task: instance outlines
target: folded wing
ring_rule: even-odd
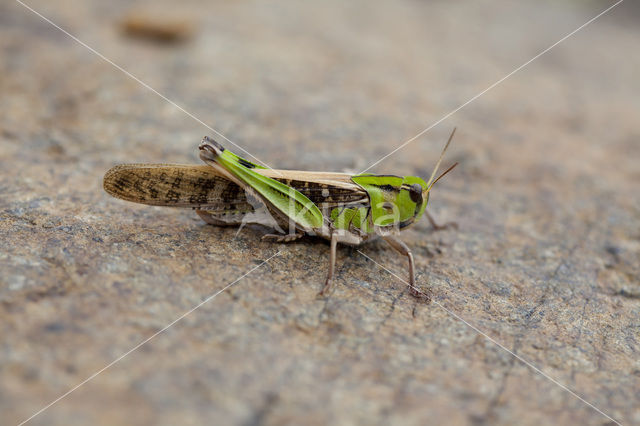
[[[127,201],[157,206],[181,207],[204,210],[213,215],[223,215],[240,220],[242,216],[255,210],[256,200],[248,200],[245,192],[240,186],[217,173],[211,166],[204,165],[160,164],[123,164],[111,168],[104,176],[103,185],[106,192],[113,196]],[[285,170],[255,169],[256,172],[292,187],[305,195],[321,209],[331,208],[337,206],[364,203],[368,201],[366,192],[352,181],[350,174]]]

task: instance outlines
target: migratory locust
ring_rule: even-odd
[[[150,205],[192,208],[207,223],[219,226],[242,226],[248,223],[257,223],[266,226],[274,232],[264,235],[263,240],[279,242],[290,242],[304,235],[318,236],[330,240],[330,257],[327,277],[320,295],[325,295],[330,290],[334,275],[337,244],[359,245],[378,236],[390,244],[394,249],[408,258],[411,293],[416,297],[429,298],[428,292],[419,291],[415,286],[414,260],[410,249],[395,236],[416,222],[423,214],[428,203],[430,190],[439,179],[455,167],[457,162],[435,179],[439,166],[455,132],[454,129],[428,181],[412,176],[364,174],[353,175],[345,173],[280,170],[264,168],[234,154],[209,137],[204,137],[199,147],[200,157],[207,165],[155,164],[124,164],[113,167],[104,176],[104,188],[110,195],[128,201]],[[432,226],[439,228],[427,213]]]

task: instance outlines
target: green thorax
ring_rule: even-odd
[[[422,216],[428,201],[427,183],[422,178],[411,176],[402,177],[397,176],[364,174],[351,177],[353,182],[362,187],[367,193],[370,199],[371,219],[374,226],[382,227],[389,226],[397,226],[401,229],[415,222]]]

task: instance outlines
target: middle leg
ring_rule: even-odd
[[[336,232],[332,232],[331,236],[330,251],[330,257],[328,274],[323,288],[319,294],[319,296],[326,296],[331,288],[333,280],[336,258],[337,246],[338,236]]]

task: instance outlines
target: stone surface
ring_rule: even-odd
[[[328,244],[308,238],[288,245],[260,242],[260,231],[217,228],[203,224],[193,212],[132,205],[109,197],[100,187],[103,173],[120,162],[197,162],[196,146],[208,129],[15,2],[0,3],[0,411],[5,424],[15,424],[27,418],[271,256],[277,256],[34,418],[31,424],[262,424],[301,423],[604,424],[610,420],[470,327],[469,323],[621,423],[640,423],[640,247],[639,12],[629,0],[379,164],[374,171],[427,177],[452,126],[459,128],[446,162],[460,161],[460,166],[434,189],[429,209],[439,221],[457,220],[461,229],[433,232],[425,219],[402,237],[415,253],[420,286],[432,285],[436,301],[428,306],[414,302],[404,284],[351,248],[339,248],[336,290],[328,299],[316,299],[326,271]],[[128,2],[32,1],[29,5],[271,166],[317,170],[362,170],[609,6],[608,2],[395,2],[373,6],[364,1],[324,3],[218,2],[136,2],[136,12],[165,8],[193,26],[192,37],[182,43],[165,44],[126,38],[119,25],[130,11]],[[362,246],[362,252],[404,278],[406,262],[381,241]]]

